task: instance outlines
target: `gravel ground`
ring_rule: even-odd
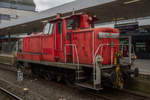
[[[15,72],[6,70],[0,68],[0,86],[5,87],[7,87],[7,89],[10,89],[20,96],[21,97],[26,99],[23,100],[105,100],[101,98],[93,95],[90,95],[84,92],[86,92],[88,90],[75,87],[70,87],[65,85],[61,83],[59,83],[52,81],[47,81],[40,78],[36,78],[25,76],[23,81],[21,82],[17,82],[17,76]],[[100,94],[103,95],[105,94],[105,96],[111,97],[115,98],[112,100],[137,100],[139,99],[133,96],[130,96],[126,94],[118,93],[114,92],[110,89],[106,90],[108,91],[100,91]],[[28,88],[29,90],[28,94],[23,91],[24,88]]]
[[[13,99],[7,96],[6,95],[6,94],[0,91],[0,99],[3,100],[11,100]]]
[[[97,97],[91,95],[87,95],[87,94],[83,92],[86,90],[74,88],[73,87],[69,87],[61,83],[47,81],[42,79],[33,78],[29,77],[25,77],[24,81],[22,82],[21,83],[16,81],[17,80],[16,77],[16,73],[9,71],[1,69],[0,70],[0,80],[4,80],[17,87],[20,87],[17,89],[21,89],[17,91],[19,91],[24,88],[28,88],[30,93],[34,94],[34,96],[40,97],[44,99],[51,100],[104,100]],[[30,96],[27,98],[35,98]],[[33,99],[36,100],[38,99]],[[40,100],[39,98],[38,100]],[[61,99],[62,98],[64,99]]]

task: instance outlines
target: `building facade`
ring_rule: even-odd
[[[28,16],[33,14],[36,13],[35,10],[35,6],[33,0],[0,0],[0,24],[9,22],[13,20],[16,20],[22,17]]]
[[[20,19],[24,17],[31,16],[36,13],[35,9],[35,5],[33,1],[34,0],[0,0],[0,25],[8,24],[12,21],[14,21]],[[12,35],[9,35],[5,36],[0,36],[0,52],[3,53],[12,53],[12,52],[14,48],[13,48],[19,36],[15,35],[11,36]]]

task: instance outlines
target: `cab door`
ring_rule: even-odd
[[[63,38],[62,25],[62,20],[58,20],[60,21],[57,21],[56,26],[55,39],[55,60],[61,62],[63,61]]]

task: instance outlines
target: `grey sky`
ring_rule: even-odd
[[[39,11],[46,10],[46,9],[54,7],[60,5],[73,1],[75,0],[34,0],[34,1],[36,5],[36,10]]]

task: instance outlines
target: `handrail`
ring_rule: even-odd
[[[103,48],[104,46],[107,46],[112,44],[99,44],[99,46],[97,47],[96,52],[94,53],[94,57],[93,57],[93,65],[95,65],[96,61],[95,60],[96,59],[96,56],[100,48],[101,48],[101,53],[100,53],[102,55]],[[117,45],[121,45],[122,47],[126,45],[129,45],[129,44],[113,44],[114,45],[117,46]],[[102,47],[102,48],[101,47]],[[123,48],[122,48],[123,49]],[[112,56],[113,56],[113,55]],[[112,61],[111,61],[112,62]]]
[[[79,68],[79,60],[77,48],[75,44],[65,44],[64,50],[65,52],[64,51],[65,57],[65,64],[67,62],[66,59],[67,61],[66,56],[67,56],[66,51],[66,47],[68,46],[72,46],[73,48],[73,65],[74,63],[74,47],[75,49],[75,53],[77,58],[78,70]]]
[[[104,46],[109,46],[110,45],[111,46],[111,44],[99,44],[94,54],[94,56],[93,56],[93,82],[94,82],[94,86],[95,86],[95,81],[97,81],[97,77],[96,74],[101,72],[97,72],[97,67],[100,67],[96,65],[97,62],[96,56],[97,57],[97,54],[100,48],[101,48],[100,55],[102,55],[103,49]],[[113,51],[115,50],[111,47],[111,66],[113,62],[113,56],[114,56]],[[114,45],[116,46],[119,45],[119,46],[122,45],[122,47],[125,45],[129,45],[129,44],[113,44],[113,47]],[[131,61],[131,57],[129,56],[129,60]],[[129,52],[132,52],[129,50]],[[123,49],[123,48],[122,48]]]
[[[79,67],[79,58],[77,48],[75,44],[65,44],[64,50],[65,52],[64,51],[65,59],[65,64],[67,62],[66,59],[67,61],[66,56],[67,56],[66,51],[66,47],[68,46],[72,46],[73,48],[73,65],[74,63],[74,49],[75,47],[75,52],[77,59],[77,63]],[[96,56],[97,54],[100,48],[101,48],[101,53],[100,54],[102,55],[103,48],[104,46],[108,46],[112,44],[99,44],[99,45],[96,50],[94,54],[93,60],[93,64],[95,67],[96,60],[95,62]],[[116,45],[114,46],[121,45],[122,47],[126,45],[128,46],[130,44],[113,44],[113,46]],[[113,51],[111,52],[112,54],[112,58],[113,58]],[[112,59],[110,59],[112,60],[114,59]],[[123,51],[123,48],[122,49]],[[111,62],[112,64],[112,61]]]

